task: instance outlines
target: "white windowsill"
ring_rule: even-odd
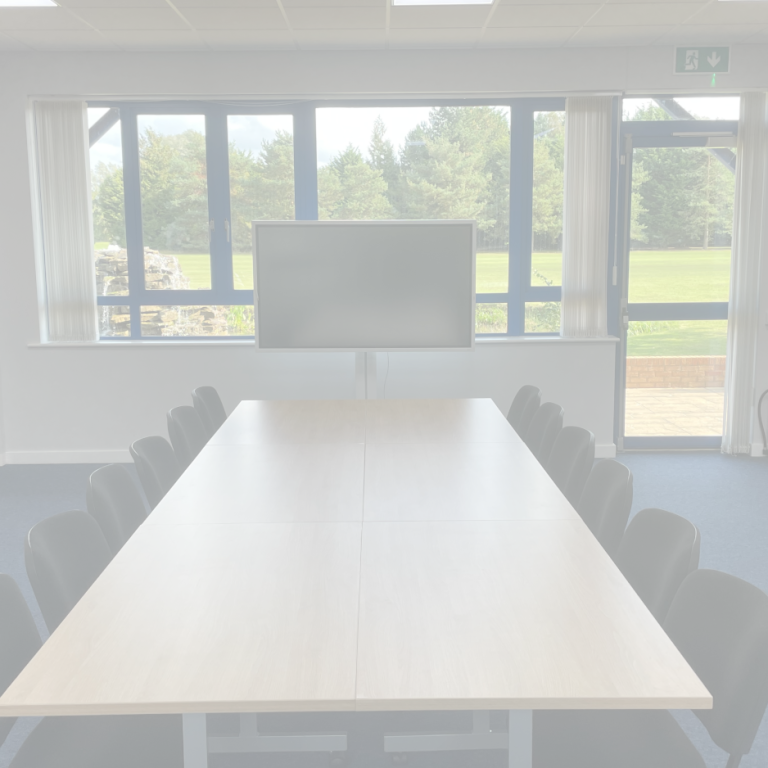
[[[28,343],[27,348],[91,348],[95,349],[140,348],[192,347],[196,348],[225,347],[254,347],[256,343],[252,340],[236,340],[226,341],[221,339],[203,340],[196,339],[188,341],[175,341],[145,340],[123,341]],[[518,336],[516,337],[490,338],[479,338],[475,341],[476,346],[494,346],[514,344],[535,344],[539,343],[552,344],[593,343],[617,343],[620,338],[613,336],[594,338],[565,338],[558,336]],[[346,350],[335,350],[341,352]]]

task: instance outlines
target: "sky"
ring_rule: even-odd
[[[428,118],[429,107],[361,107],[357,108],[321,108],[317,110],[318,166],[324,166],[337,154],[351,144],[366,154],[374,122],[379,115],[386,124],[386,138],[390,140],[397,151],[401,148],[409,131]],[[239,147],[258,154],[263,141],[273,139],[278,129],[292,132],[292,118],[288,115],[233,115],[228,118],[229,139]],[[677,102],[691,113],[702,119],[720,119],[739,120],[739,97],[678,97]],[[200,115],[146,115],[139,118],[139,129],[149,126],[161,133],[176,133],[191,129],[204,131],[204,118]],[[119,122],[91,149],[91,166],[92,170],[101,162],[117,165],[122,165],[120,131]],[[640,108],[654,102],[648,99],[626,98],[624,102],[624,115],[629,118]],[[106,112],[106,108],[88,109],[90,126]]]

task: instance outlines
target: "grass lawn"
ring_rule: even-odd
[[[711,249],[684,251],[633,251],[630,256],[630,302],[728,301],[730,269],[730,249]],[[727,321],[665,321],[649,323],[633,323],[628,342],[628,354],[632,356],[653,355],[725,355]],[[477,253],[477,293],[506,293],[508,285],[508,253]],[[206,254],[176,254],[179,262],[193,289],[210,288],[210,257]],[[561,253],[535,253],[532,260],[533,266],[539,275],[534,275],[532,285],[546,285],[545,278],[555,285],[561,285]],[[250,252],[233,255],[236,289],[253,289],[252,257]],[[487,306],[484,311],[497,310],[493,318],[479,318],[482,330],[493,331],[498,323],[507,322],[501,315],[501,308]]]

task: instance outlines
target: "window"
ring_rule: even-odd
[[[102,338],[123,339],[156,338],[247,337],[253,335],[253,281],[250,228],[253,220],[308,218],[333,219],[474,219],[478,222],[476,333],[495,336],[558,332],[561,260],[564,121],[564,99],[521,99],[490,103],[465,100],[439,103],[232,105],[212,103],[90,103],[93,125],[109,116],[91,147],[94,227]]]

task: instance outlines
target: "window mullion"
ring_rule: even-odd
[[[228,164],[227,123],[226,113],[222,108],[210,106],[206,109],[206,157],[209,219],[210,233],[211,287],[216,303],[226,304],[230,302],[233,288],[233,276],[231,238],[231,226],[228,177],[229,172]]]
[[[317,157],[316,122],[315,104],[311,103],[306,103],[295,106],[294,111],[294,171],[295,193],[295,219],[300,220],[317,220],[318,216]]]

